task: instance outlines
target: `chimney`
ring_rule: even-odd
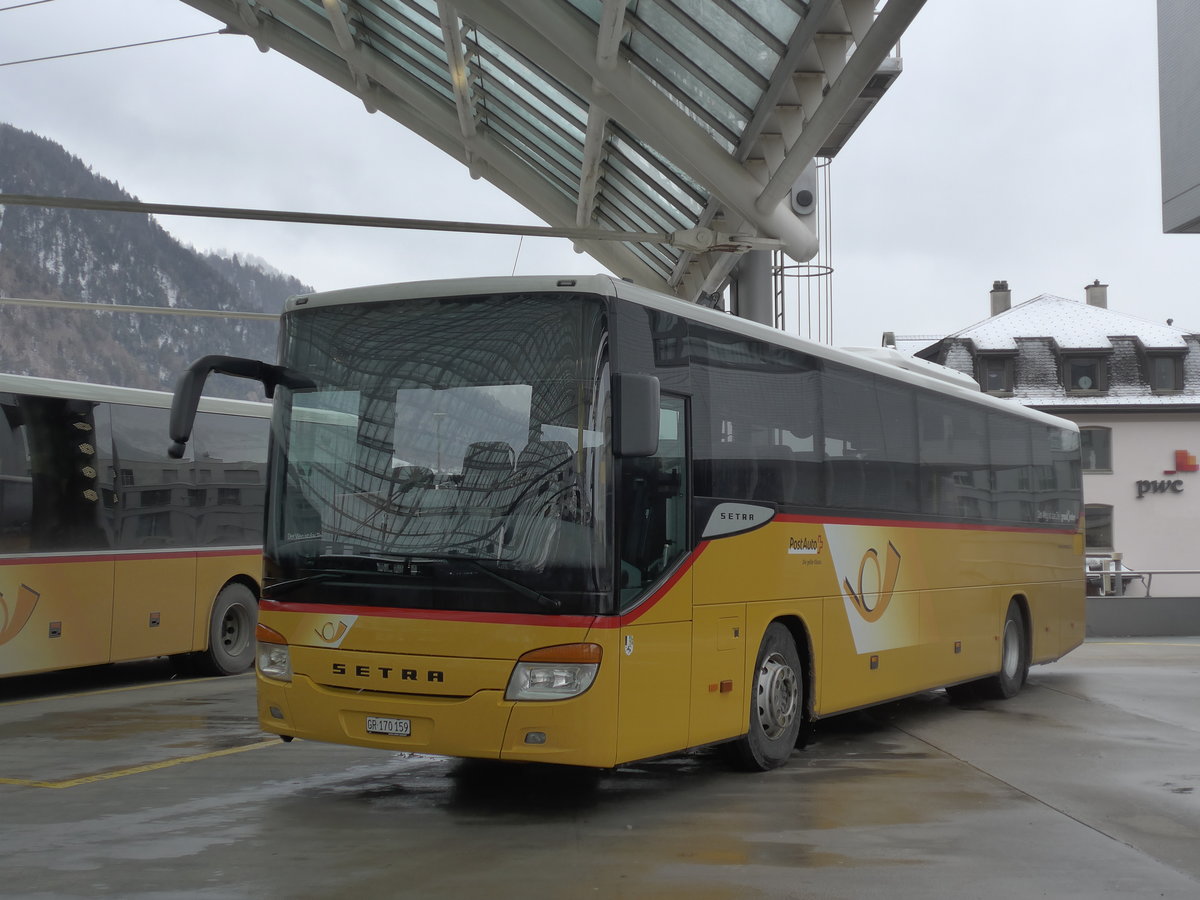
[[[1088,305],[1107,309],[1107,284],[1101,284],[1097,278],[1092,284],[1085,286],[1086,301]]]
[[[1011,307],[1011,293],[1007,280],[998,280],[993,282],[993,286],[990,293],[991,307],[991,315],[994,316],[1009,310]]]

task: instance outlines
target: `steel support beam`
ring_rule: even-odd
[[[923,5],[926,0],[889,0],[805,125],[798,139],[788,151],[787,156],[759,194],[754,206],[761,212],[776,210],[804,169],[839,123],[846,111],[862,91]]]
[[[363,69],[374,83],[372,100],[378,109],[462,163],[468,163],[457,115],[436,98],[429,96],[425,86],[372,59],[368,50],[360,45],[356,52],[362,57]],[[308,9],[271,0],[260,0],[260,4],[270,10],[305,38],[298,38],[286,29],[275,25],[269,17],[260,18],[255,38],[352,94],[356,90],[344,59],[323,46],[332,35],[328,21]],[[575,224],[575,206],[536,177],[525,163],[481,133],[469,142],[470,151],[487,164],[486,179],[544,221],[563,228]],[[649,287],[670,293],[671,286],[627,247],[618,243],[580,240],[575,243],[607,269]],[[184,0],[185,3],[241,31],[240,19],[228,0]]]
[[[804,262],[817,253],[817,239],[811,228],[791,214],[783,194],[773,207],[755,202],[762,192],[762,183],[714,142],[708,133],[627,62],[619,61],[612,70],[603,70],[596,64],[591,33],[566,9],[532,0],[457,0],[460,12],[538,64],[574,91],[605,108],[607,113],[721,199],[722,205],[735,211],[760,233],[780,240],[789,256]],[[600,96],[591,85],[596,82],[607,92]]]

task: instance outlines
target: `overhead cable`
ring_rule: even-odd
[[[0,12],[10,11],[32,6],[40,5],[45,3],[52,2],[52,0],[29,0],[30,1],[4,7],[0,7]]]
[[[219,30],[213,31],[113,46],[33,58],[4,62],[0,62],[0,67],[5,67],[73,57],[152,45],[220,34]],[[0,12],[14,9],[19,7],[10,7],[5,9],[0,9]],[[36,0],[36,2],[47,2],[47,0]]]
[[[511,225],[507,224],[305,212],[153,203],[71,197],[56,197],[0,193],[0,206],[10,205],[152,214],[157,215],[250,220],[310,224],[540,237],[660,244],[667,244],[689,250],[742,253],[752,249],[776,249],[782,245],[775,239],[742,234],[728,234],[701,227],[671,232],[635,232],[608,230],[594,227],[566,227]]]

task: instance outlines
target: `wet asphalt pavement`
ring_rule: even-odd
[[[540,897],[783,898],[1200,897],[1200,638],[1090,642],[1055,665],[1035,668],[1023,693],[1011,701],[955,706],[939,691],[819,723],[814,744],[796,752],[787,768],[764,774],[732,772],[712,749],[596,774],[530,766],[476,763],[300,742],[287,745],[257,730],[251,677],[178,681],[158,662],[0,682],[0,897],[272,898],[379,897]]]

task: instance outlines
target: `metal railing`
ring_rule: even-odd
[[[1135,582],[1142,583],[1146,597],[1152,596],[1152,585],[1154,576],[1200,576],[1200,569],[1131,569],[1124,565],[1122,553],[1113,553],[1108,555],[1087,557],[1085,565],[1085,573],[1088,583],[1097,587],[1098,596],[1127,596],[1129,586]]]

